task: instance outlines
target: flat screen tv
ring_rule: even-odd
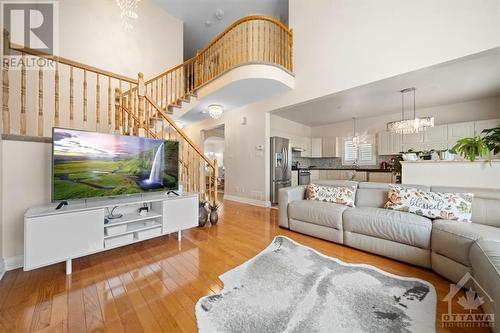
[[[153,191],[178,190],[179,154],[178,141],[163,140],[131,136],[126,136],[60,128],[53,128],[52,172],[52,201],[70,200],[94,197],[103,197],[135,194]]]

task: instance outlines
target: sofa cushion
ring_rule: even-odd
[[[430,219],[409,213],[378,208],[370,207],[359,207],[346,210],[343,215],[343,222],[344,230],[365,235],[384,239],[421,248],[426,249],[430,249],[430,240],[432,225]]]
[[[456,220],[464,222],[471,222],[473,193],[459,193],[423,191],[415,188],[406,188],[396,185],[389,185],[388,201],[385,205],[385,208],[413,213],[419,215],[431,218],[441,218],[451,220]]]
[[[481,239],[488,239],[500,241],[500,228],[480,224],[437,219],[433,222],[432,231],[432,249],[433,251],[449,258],[469,267],[471,266],[469,258],[469,254],[470,248],[475,241]]]
[[[484,304],[481,305],[485,313],[493,313],[496,320],[500,317],[500,242],[489,240],[480,240],[471,245],[470,254],[469,254],[472,265],[472,269],[475,279],[480,286],[474,286],[474,290],[484,299]],[[493,332],[500,332],[500,325],[497,324]]]
[[[290,219],[302,221],[334,228],[338,230],[342,230],[342,214],[345,209],[347,209],[347,206],[333,203],[305,200],[298,200],[296,201],[292,201],[289,205],[289,215]]]

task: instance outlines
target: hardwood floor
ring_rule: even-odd
[[[192,229],[184,233],[182,242],[178,243],[175,234],[74,260],[73,276],[66,276],[63,263],[27,272],[20,269],[8,272],[0,282],[0,332],[193,332],[197,330],[194,309],[197,300],[202,296],[219,292],[224,287],[217,277],[256,255],[269,244],[275,235],[285,235],[305,245],[312,247],[325,254],[347,262],[371,264],[391,273],[427,280],[435,286],[437,293],[437,331],[442,332],[472,332],[470,329],[442,328],[439,319],[447,310],[447,305],[442,300],[449,290],[449,282],[431,271],[409,265],[279,228],[277,222],[277,210],[262,208],[226,201],[221,212],[221,219],[217,226]],[[486,327],[473,332],[487,332]]]

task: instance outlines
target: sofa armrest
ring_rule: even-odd
[[[298,200],[303,200],[305,197],[305,192],[306,186],[302,184],[301,186],[281,188],[278,195],[279,213],[279,225],[282,227],[289,228],[288,209],[288,204],[293,201]]]

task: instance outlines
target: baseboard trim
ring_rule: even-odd
[[[248,204],[261,207],[265,207],[267,208],[271,206],[271,203],[268,201],[259,200],[248,198],[230,195],[224,194],[224,200],[232,201],[242,203]]]
[[[18,268],[22,268],[24,264],[24,259],[23,255],[18,255],[20,256],[9,257],[3,258],[3,266],[5,271],[8,271],[13,270]]]
[[[5,273],[4,264],[4,263],[3,259],[0,259],[0,280],[2,279]]]

